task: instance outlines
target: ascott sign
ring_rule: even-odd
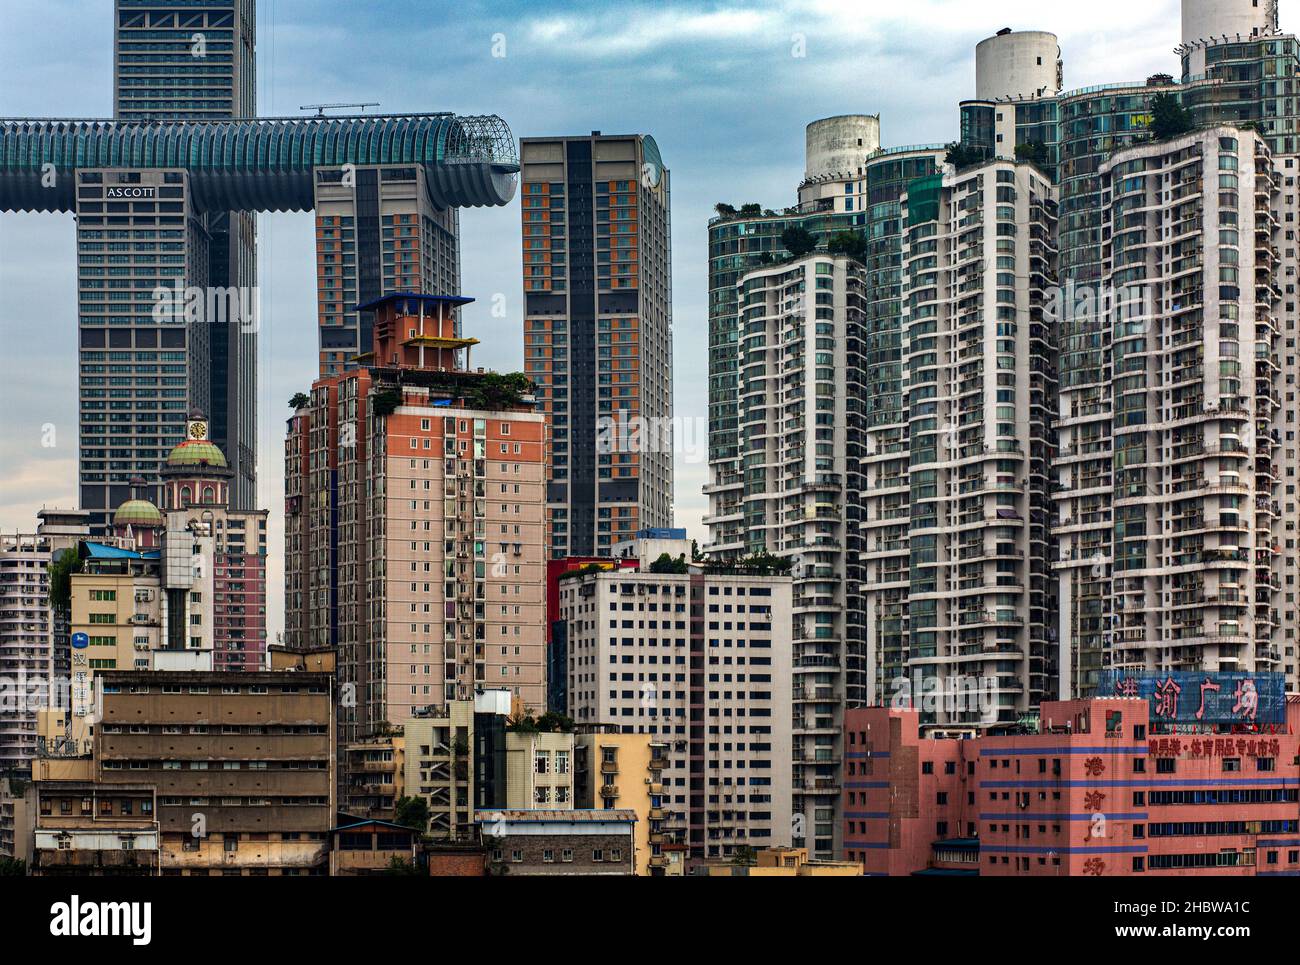
[[[1285,725],[1286,718],[1285,677],[1280,673],[1214,672],[1181,671],[1138,674],[1121,670],[1108,670],[1101,673],[1097,695],[1101,697],[1141,697],[1149,702],[1150,722],[1201,727],[1208,725],[1244,725],[1256,727]]]
[[[156,188],[152,186],[142,186],[120,187],[108,186],[105,191],[105,197],[109,199],[151,199],[156,197]]]

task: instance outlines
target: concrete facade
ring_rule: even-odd
[[[846,857],[861,862],[867,875],[953,874],[1004,876],[1049,876],[1300,875],[1300,843],[1297,839],[1297,727],[1300,723],[1300,700],[1290,697],[1286,724],[1277,730],[1206,727],[1202,733],[1172,733],[1151,721],[1147,700],[1107,699],[1043,703],[1041,732],[958,740],[921,737],[917,711],[872,708],[850,711],[846,727],[851,763],[846,782]]]
[[[791,831],[791,674],[789,577],[735,569],[694,569],[686,574],[652,573],[643,559],[641,572],[613,571],[571,577],[561,581],[560,604],[569,639],[569,713],[579,725],[608,725],[626,733],[645,734],[667,745],[662,800],[664,840],[685,843],[696,858],[728,857],[740,846],[788,845]]]

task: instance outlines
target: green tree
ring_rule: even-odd
[[[429,810],[426,801],[421,797],[402,796],[395,804],[395,823],[424,833],[428,830]]]
[[[1039,141],[1031,141],[1016,145],[1015,154],[1017,160],[1029,162],[1042,167],[1046,165],[1048,160],[1048,153],[1046,145]]]
[[[650,565],[650,572],[658,574],[683,574],[690,571],[684,555],[675,559],[665,551],[655,560]]]
[[[867,255],[867,244],[865,236],[861,232],[846,231],[836,233],[827,241],[827,252],[833,254],[845,255],[865,264]]]
[[[740,215],[744,217],[759,217],[762,213],[762,206],[756,203],[747,203],[742,205],[739,211]]]
[[[76,550],[64,549],[49,567],[49,582],[48,601],[55,609],[68,610],[71,602],[71,579],[73,574],[81,571],[81,561]]]
[[[519,733],[570,733],[574,730],[576,725],[571,718],[553,711],[549,711],[537,717],[531,712],[521,716],[510,718],[507,723],[507,729],[512,732]]]
[[[948,145],[945,161],[960,170],[984,163],[990,159],[990,153],[987,148],[958,142],[954,142]]]
[[[6,857],[0,857],[0,877],[19,877],[26,876],[26,867],[25,860]]]
[[[737,215],[737,211],[735,207],[729,204],[718,202],[714,207],[717,214],[723,218],[733,218]]]
[[[473,407],[488,410],[504,409],[519,405],[522,401],[522,397],[535,391],[535,384],[525,373],[514,373],[486,373],[478,377],[466,387],[465,399]]]
[[[306,393],[298,392],[293,395],[289,401],[290,407],[296,410],[300,410],[310,404],[310,398]]]
[[[1160,141],[1170,139],[1191,131],[1194,126],[1192,116],[1181,104],[1177,97],[1167,92],[1156,93],[1150,103],[1151,122],[1150,129],[1154,140]]]
[[[801,258],[815,250],[817,243],[815,236],[804,228],[792,225],[783,231],[781,237],[781,243],[794,259]]]

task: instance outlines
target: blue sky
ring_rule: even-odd
[[[791,204],[803,170],[803,128],[812,119],[842,113],[880,113],[885,146],[948,141],[957,135],[957,103],[974,93],[974,45],[1001,27],[1050,30],[1062,38],[1067,88],[1177,72],[1178,0],[1101,0],[1070,6],[1023,0],[912,0],[904,4],[864,0],[797,0],[785,3],[623,2],[443,2],[439,0],[258,0],[259,113],[296,116],[300,104],[378,100],[381,110],[501,114],[516,136],[645,132],[655,136],[672,176],[675,408],[682,418],[706,414],[706,223],[715,201]],[[0,530],[28,530],[41,505],[74,505],[76,496],[75,268],[71,216],[0,214]],[[0,117],[102,117],[111,114],[112,0],[4,0],[0,5]],[[271,627],[279,627],[283,419],[290,394],[308,388],[316,369],[313,272],[310,215],[262,215],[259,220],[263,322],[260,387],[260,505],[272,509]],[[462,212],[464,290],[481,301],[465,314],[467,331],[482,340],[475,363],[516,371],[522,362],[518,202],[503,208]],[[707,466],[678,461],[676,499],[678,522],[700,537]],[[488,308],[496,294],[505,296],[507,318],[492,318]],[[42,446],[42,426],[56,426],[55,446]],[[498,34],[504,38],[505,57],[492,56]]]

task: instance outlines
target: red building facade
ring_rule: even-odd
[[[853,709],[846,715],[845,852],[873,875],[943,874],[1087,876],[1156,875],[1300,876],[1300,697],[1287,698],[1285,725],[1221,725],[1171,734],[1164,724],[1153,734],[1147,700],[1118,698],[1044,703],[1040,733],[960,739],[933,739],[919,735],[917,710],[882,708]]]

